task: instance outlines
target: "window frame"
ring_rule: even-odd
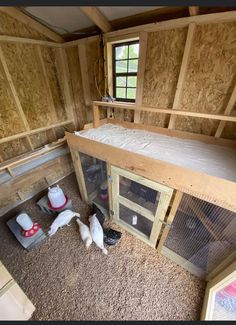
[[[136,87],[127,87],[126,83],[126,87],[122,87],[116,86],[116,77],[123,77],[121,76],[128,77],[137,76],[138,72],[138,64],[137,67],[137,72],[121,72],[116,73],[116,62],[119,61],[126,60],[128,61],[137,59],[139,64],[139,56],[136,58],[129,58],[129,45],[135,44],[139,44],[140,46],[140,42],[139,39],[135,39],[137,40],[127,41],[112,44],[112,69],[113,89],[113,96],[115,99],[115,101],[136,103],[135,102],[137,93],[136,93],[134,99],[116,97],[116,88],[125,88],[126,90],[126,95],[127,93],[127,88],[135,89],[136,91],[137,92],[137,84],[136,82]],[[128,55],[127,59],[116,60],[116,48],[119,47],[123,46],[127,46],[128,44]]]

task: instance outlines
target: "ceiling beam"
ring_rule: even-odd
[[[195,16],[200,14],[200,8],[197,6],[189,6],[189,12],[190,16]]]
[[[105,33],[113,30],[112,26],[105,16],[95,7],[80,7],[80,9],[83,13],[87,15],[88,18],[92,21]]]
[[[53,42],[63,43],[64,39],[59,35],[34,19],[24,13],[18,9],[13,7],[0,7],[0,12],[6,13],[8,15],[26,25],[42,34],[49,39],[55,41]]]

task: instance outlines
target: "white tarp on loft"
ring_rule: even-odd
[[[220,146],[209,144],[194,140],[181,139],[143,130],[125,128],[119,125],[106,124],[97,128],[75,132],[76,135],[97,141],[143,155],[197,171],[236,182],[236,150]]]

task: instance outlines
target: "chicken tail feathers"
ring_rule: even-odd
[[[49,231],[48,230],[48,235],[51,237],[52,236],[57,232],[58,228],[56,227],[51,227]]]
[[[106,256],[108,253],[107,249],[105,248],[103,248],[102,251]]]

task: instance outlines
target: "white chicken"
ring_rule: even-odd
[[[59,228],[61,228],[66,225],[68,225],[73,217],[80,217],[80,214],[72,211],[70,210],[65,210],[58,214],[58,215],[54,221],[53,222],[51,226],[49,231],[48,232],[49,236],[51,236],[55,234]]]
[[[99,247],[102,251],[103,253],[107,255],[107,250],[104,246],[104,242],[103,239],[104,235],[103,233],[103,229],[96,216],[96,214],[93,214],[93,215],[89,217],[90,225],[90,231],[92,238],[92,239],[95,243],[97,247]]]
[[[77,218],[76,221],[79,226],[80,232],[81,237],[83,242],[84,242],[87,249],[89,248],[89,247],[92,243],[92,238],[90,232],[89,227],[82,222]]]

